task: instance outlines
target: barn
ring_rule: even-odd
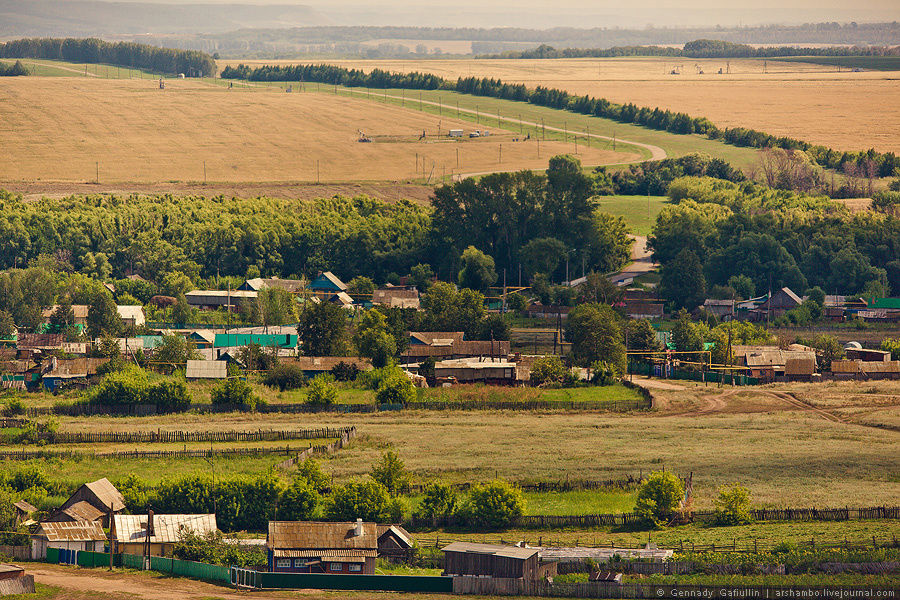
[[[76,522],[81,521],[98,522],[105,527],[109,526],[108,513],[121,513],[125,508],[124,499],[121,494],[108,479],[103,478],[96,481],[84,484],[47,520],[53,522]]]
[[[556,562],[541,563],[538,548],[524,548],[513,546],[459,542],[455,542],[443,548],[444,558],[444,575],[480,577],[538,579],[555,574]]]

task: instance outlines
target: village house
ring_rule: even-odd
[[[253,291],[239,290],[193,290],[185,294],[186,300],[190,306],[203,310],[213,310],[227,308],[236,309],[241,305],[255,300],[257,297],[257,292]]]
[[[108,479],[103,478],[96,481],[84,484],[46,521],[53,522],[93,522],[100,523],[104,528],[109,526],[109,513],[119,513],[125,510],[124,498]]]
[[[90,378],[95,377],[100,366],[109,362],[110,358],[86,358],[62,359],[52,356],[47,364],[46,371],[42,374],[41,381],[44,387],[52,392],[64,387],[70,388],[76,386],[83,388],[88,386]]]
[[[857,380],[894,379],[900,379],[900,361],[865,361],[856,359],[854,360],[836,360],[831,362],[831,370],[833,378],[837,380]]]
[[[146,324],[146,320],[143,306],[137,305],[117,305],[117,312],[126,330],[133,330]]]
[[[83,328],[87,326],[87,320],[89,309],[89,305],[77,305],[73,304],[71,306],[74,317],[73,324],[77,327]],[[52,306],[42,311],[42,321],[45,325],[49,323],[54,312],[58,309],[59,305],[52,305]]]
[[[815,364],[816,357],[814,349],[799,345],[791,345],[786,349],[782,349],[776,346],[751,346],[733,345],[732,350],[735,365],[742,365],[746,367],[746,375],[764,381],[770,382],[786,376],[786,365],[789,360],[794,359],[806,361],[802,365],[808,365],[810,360]],[[807,368],[798,366],[795,368]]]
[[[378,554],[378,529],[376,523],[364,522],[360,518],[355,522],[296,522],[270,521],[267,535],[268,571],[275,572],[350,574],[374,574],[376,558]]]
[[[238,289],[244,291],[251,291],[258,292],[264,289],[282,289],[291,293],[298,293],[303,290],[304,282],[300,280],[286,279],[281,279],[277,278],[257,278],[246,280]]]
[[[340,279],[328,270],[327,272],[322,273],[308,284],[306,289],[319,296],[326,297],[330,297],[338,293],[347,291],[347,285],[343,283]]]
[[[525,548],[514,546],[460,542],[454,542],[442,549],[444,556],[444,575],[458,577],[485,577],[533,580],[556,574],[556,562],[541,563],[538,548]]]
[[[789,287],[783,287],[775,292],[766,300],[750,311],[750,319],[758,321],[773,319],[783,315],[784,313],[801,305],[804,300],[797,296]]]
[[[120,553],[143,555],[149,539],[149,555],[154,556],[172,557],[175,546],[188,531],[203,537],[217,531],[216,518],[214,514],[151,514],[129,515],[120,514],[114,516],[111,535],[114,542],[115,552]]]
[[[361,371],[371,370],[372,366],[370,360],[357,357],[318,357],[301,356],[290,359],[287,359],[282,362],[298,366],[303,372],[306,377],[312,378],[319,374],[331,372],[335,367],[341,363],[351,366],[355,366]]]
[[[99,521],[75,521],[71,522],[40,522],[31,537],[32,545],[31,556],[32,560],[42,560],[46,557],[48,548],[55,548],[60,549],[61,553],[71,553],[71,558],[62,555],[60,562],[71,563],[75,561],[75,554],[79,551],[103,551],[107,538]]]
[[[435,363],[435,377],[439,382],[444,381],[459,383],[481,383],[499,385],[515,385],[519,380],[517,363],[508,361],[504,358],[464,358],[440,361]]]
[[[878,298],[873,300],[864,308],[858,309],[854,311],[857,316],[867,321],[882,321],[891,322],[900,320],[900,298]]]
[[[420,307],[420,298],[418,290],[414,288],[396,287],[387,287],[374,290],[372,297],[372,304],[384,306],[391,308],[401,308],[418,310]]]

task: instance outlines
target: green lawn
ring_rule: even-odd
[[[27,58],[22,59],[0,59],[2,63],[13,64],[19,60],[27,67],[31,75],[46,77],[77,77],[109,79],[126,79],[135,78],[152,79],[159,78],[161,75],[138,69],[133,69],[126,67],[118,67],[114,65],[73,63],[62,61]],[[164,77],[171,77],[171,75],[162,75]]]
[[[550,492],[525,492],[526,510],[526,515],[575,515],[598,514],[614,514],[632,512],[635,506],[636,496],[636,491],[614,490],[589,490],[587,491]]]
[[[657,215],[668,202],[668,198],[664,196],[641,196],[620,195],[616,196],[599,196],[594,199],[602,212],[623,217],[631,232],[636,235],[645,236],[649,235],[651,228],[656,221]]]
[[[664,149],[671,158],[697,152],[724,159],[737,167],[745,169],[758,163],[758,153],[757,149],[736,147],[698,135],[679,135],[631,124],[624,124],[611,120],[533,105],[528,103],[462,94],[443,90],[421,91],[422,101],[440,102],[442,107],[419,103],[419,90],[406,90],[407,100],[386,98],[382,95],[399,96],[405,91],[398,89],[383,90],[371,90],[369,100],[404,106],[411,109],[475,122],[488,128],[501,126],[514,131],[519,131],[519,119],[536,123],[543,123],[547,126],[614,137],[619,141],[614,145],[617,151],[638,152],[645,160],[649,155],[649,151],[635,147],[621,141],[625,140],[656,145]],[[457,102],[461,109],[477,110],[492,114],[500,114],[502,118],[501,124],[496,118],[486,118],[456,111]],[[336,93],[366,98],[365,88],[345,88],[338,85]],[[572,141],[572,134],[546,131],[546,139]],[[537,136],[545,135],[540,128],[524,126],[521,131]],[[597,144],[604,149],[613,149],[613,141],[594,140],[593,144]],[[318,89],[322,93],[335,93],[334,86],[321,85]],[[316,91],[314,84],[306,84],[306,91]]]

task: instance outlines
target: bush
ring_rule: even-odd
[[[208,533],[202,536],[191,530],[183,530],[179,535],[179,539],[173,550],[173,556],[177,559],[227,566],[234,566],[242,568],[264,568],[267,563],[266,548],[262,546],[244,546],[226,542],[221,532],[217,531]]]
[[[253,410],[259,401],[253,393],[251,388],[244,380],[237,378],[231,378],[215,386],[211,392],[211,402],[215,405],[220,405],[243,406]]]
[[[303,371],[298,365],[285,363],[280,363],[268,372],[263,380],[263,384],[272,388],[277,388],[281,391],[299,389],[307,384],[307,378]]]
[[[2,413],[4,417],[12,417],[24,414],[25,412],[25,404],[20,398],[11,398],[4,406]]]
[[[95,403],[107,406],[132,405],[146,403],[149,385],[146,373],[139,368],[130,366],[122,370],[111,373],[105,376],[88,397],[89,401]]]
[[[294,521],[307,520],[313,516],[319,497],[317,492],[308,482],[300,478],[296,478],[292,485],[282,492],[279,501],[279,507],[278,518],[282,520]]]
[[[567,371],[560,358],[554,355],[542,357],[536,360],[532,365],[530,378],[531,382],[537,385],[554,384],[560,384],[565,380]]]
[[[368,521],[376,522],[387,519],[390,515],[387,514],[391,499],[387,489],[381,484],[375,481],[351,481],[346,484],[335,488],[328,499],[325,509],[325,513],[328,519],[336,521],[352,521],[358,518]]]
[[[456,492],[450,485],[439,482],[428,484],[424,490],[424,497],[420,505],[418,515],[422,517],[430,518],[434,519],[452,516],[456,512],[457,504],[457,496]]]
[[[379,462],[372,466],[371,476],[374,480],[384,486],[392,496],[396,496],[407,488],[409,483],[409,475],[405,468],[404,464],[397,453],[392,451],[384,452]]]
[[[467,521],[473,526],[494,529],[508,528],[519,517],[524,513],[524,498],[520,490],[507,482],[499,479],[491,482],[474,487],[470,493],[463,511]]]
[[[385,368],[377,388],[375,397],[377,403],[384,404],[401,404],[405,405],[416,400],[416,393],[415,388],[408,376],[402,370],[397,367]]]
[[[347,381],[354,381],[358,376],[360,372],[359,367],[355,364],[348,363],[343,361],[341,361],[333,367],[330,372],[336,381],[346,382]]]
[[[321,469],[318,462],[314,459],[310,457],[302,462],[298,467],[297,472],[295,476],[295,480],[303,480],[316,491],[321,493],[329,488],[330,484],[329,477]]]
[[[603,386],[614,385],[618,380],[620,375],[613,364],[600,360],[602,361],[596,361],[591,364],[591,382],[596,385]]]
[[[684,496],[684,486],[682,480],[671,472],[659,471],[651,474],[643,483],[638,492],[635,512],[647,522],[656,527],[660,527],[668,521],[678,508]]]
[[[147,391],[147,401],[152,404],[155,404],[158,412],[182,412],[188,410],[191,404],[192,398],[184,382],[175,380],[166,380],[150,386]]]
[[[716,509],[716,520],[719,525],[737,525],[750,523],[753,520],[749,511],[750,505],[750,491],[746,488],[736,483],[729,487],[723,486],[719,489],[719,494],[715,501]]]
[[[307,394],[307,403],[316,406],[327,406],[333,404],[337,398],[337,390],[333,383],[333,377],[329,374],[322,373],[318,375],[311,380]]]

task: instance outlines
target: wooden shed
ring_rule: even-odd
[[[45,558],[48,548],[56,548],[73,552],[82,551],[102,551],[107,538],[99,523],[82,521],[78,522],[41,522],[32,536],[32,560],[41,560]]]
[[[148,515],[114,515],[112,534],[117,552],[140,555],[144,554],[149,532],[149,553],[153,556],[172,557],[175,546],[186,532],[192,532],[203,537],[218,530],[215,514],[152,514]]]
[[[815,358],[806,357],[808,358],[787,358],[785,364],[785,375],[789,381],[811,381],[813,376],[816,372],[816,362]]]
[[[443,548],[444,558],[444,575],[457,576],[538,579],[555,574],[556,562],[541,564],[538,548],[522,548],[513,546],[459,542],[455,542]]]
[[[377,528],[378,542],[378,551],[379,555],[401,557],[406,556],[413,546],[412,536],[402,527],[398,525],[379,525]]]
[[[109,527],[108,513],[121,513],[125,508],[124,499],[121,494],[108,479],[103,478],[96,481],[84,484],[47,520],[51,522],[76,522],[80,521],[99,522],[105,527]]]

